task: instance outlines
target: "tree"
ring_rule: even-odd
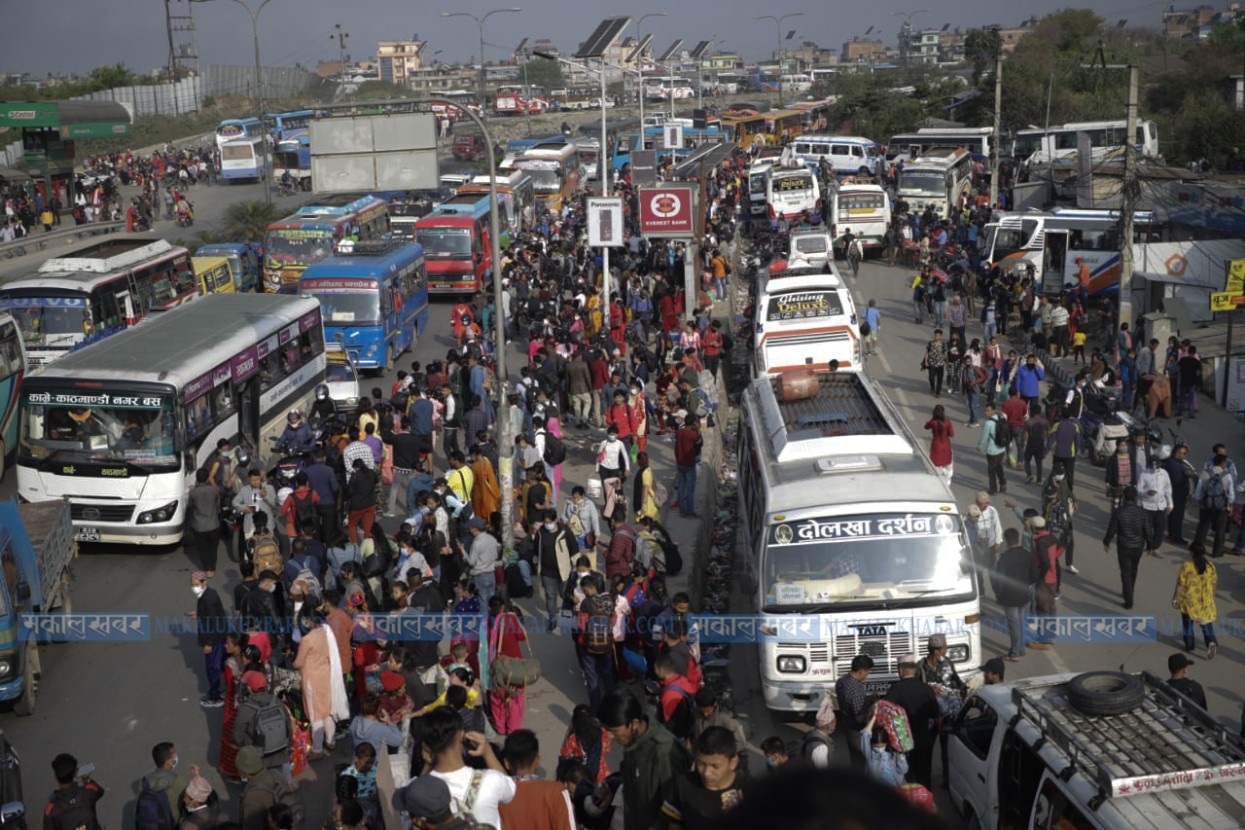
[[[141,80],[122,63],[118,61],[115,65],[98,67],[92,71],[89,77],[89,83],[94,90],[105,90],[113,88],[137,85]]]
[[[225,212],[224,235],[229,239],[255,242],[262,241],[267,227],[282,218],[282,209],[259,200],[247,200],[232,203]]]
[[[549,91],[565,86],[561,65],[558,61],[542,58],[533,58],[526,63],[526,78],[529,85],[541,87]],[[519,77],[522,77],[522,70]]]
[[[994,33],[979,28],[969,29],[965,36],[965,58],[972,64],[972,82],[974,86],[979,84],[987,68],[991,66],[995,57],[996,41]]]
[[[397,85],[387,81],[377,80],[369,80],[360,84],[352,97],[357,100],[390,100],[407,98],[411,97],[411,88]]]

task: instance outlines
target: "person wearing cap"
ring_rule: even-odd
[[[938,700],[930,686],[918,676],[917,657],[913,654],[908,654],[901,656],[897,664],[899,679],[888,690],[885,699],[900,706],[906,712],[913,739],[913,748],[909,755],[909,780],[932,789],[932,755],[938,732],[937,726],[940,716]]]
[[[487,531],[484,520],[479,517],[472,517],[467,524],[472,540],[466,555],[469,576],[479,595],[486,601],[496,593],[496,584],[495,567],[499,559],[500,545],[495,537]]]
[[[1169,674],[1168,685],[1175,690],[1188,698],[1203,709],[1207,709],[1207,702],[1204,690],[1201,684],[1189,677],[1189,667],[1193,665],[1192,661],[1186,654],[1176,653],[1170,655],[1167,662]]]
[[[997,685],[1003,683],[1006,671],[1003,659],[998,657],[988,659],[981,667],[983,681],[983,685]]]
[[[281,769],[287,779],[291,779],[291,751],[293,743],[289,720],[282,702],[268,690],[267,676],[261,671],[247,671],[241,677],[241,687],[244,692],[242,702],[238,705],[232,732],[232,739],[239,749],[249,746],[264,750],[265,738],[260,726],[261,716],[270,710],[277,709],[286,716],[282,722],[284,727],[284,741],[281,749],[262,755],[263,766],[272,769]]]
[[[966,696],[969,687],[960,677],[953,662],[948,658],[949,649],[946,636],[943,632],[930,635],[928,642],[928,655],[917,664],[918,675],[926,684],[937,684],[948,690],[947,694],[957,694],[962,697]],[[940,747],[943,772],[943,786],[946,787],[948,782],[947,738],[948,732],[940,726],[941,742]]]
[[[202,830],[208,826],[217,824],[221,818],[219,809],[209,805],[213,794],[212,784],[204,778],[196,774],[184,789],[181,805],[184,815],[177,830]]]
[[[467,830],[470,826],[461,818],[455,815],[452,808],[453,802],[448,784],[440,778],[430,775],[422,775],[413,779],[404,787],[393,794],[393,806],[395,811],[409,816],[412,825],[419,830]]]
[[[1022,545],[1020,530],[1010,527],[1004,533],[1005,548],[1000,554],[991,575],[991,584],[997,601],[1003,610],[1011,645],[1005,659],[1014,663],[1024,656],[1024,641],[1023,618],[1031,603],[1033,579],[1033,554]],[[1025,520],[1031,522],[1036,515]]]
[[[292,790],[286,779],[271,769],[264,766],[262,755],[257,746],[246,746],[239,749],[237,757],[237,768],[247,781],[241,796],[239,815],[242,830],[269,830],[268,813],[272,807],[283,802],[283,798],[292,792],[292,798],[301,800],[296,790]]]
[[[1061,569],[1059,560],[1063,552],[1063,546],[1056,537],[1048,528],[1046,520],[1041,516],[1034,516],[1030,522],[1033,532],[1033,572],[1035,580],[1033,607],[1035,616],[1053,616],[1057,613],[1056,604]],[[1046,650],[1051,647],[1049,633],[1040,631],[1036,639],[1028,644],[1031,648]]]
[[[388,717],[388,722],[394,724],[401,724],[403,720],[411,715],[414,709],[412,701],[406,690],[406,680],[401,673],[390,669],[386,669],[381,672],[380,678],[382,689],[379,698],[381,709]]]

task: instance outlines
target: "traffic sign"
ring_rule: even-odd
[[[1229,263],[1229,269],[1225,289],[1225,293],[1238,294],[1245,294],[1245,259],[1234,260]]]
[[[1232,311],[1241,306],[1245,306],[1245,295],[1228,292],[1210,293],[1210,309],[1212,312],[1227,311]]]

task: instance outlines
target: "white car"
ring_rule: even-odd
[[[787,260],[795,268],[795,263],[799,262],[801,266],[823,269],[833,262],[833,253],[831,237],[823,228],[794,231],[790,234],[790,243]]]
[[[349,354],[340,343],[329,342],[325,345],[327,359],[326,380],[330,397],[334,402],[339,413],[351,414],[358,409],[361,393],[358,370]]]

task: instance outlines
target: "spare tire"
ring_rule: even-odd
[[[1091,716],[1109,716],[1127,713],[1138,707],[1145,700],[1145,689],[1143,681],[1138,677],[1124,672],[1112,671],[1098,671],[1079,674],[1067,683],[1067,692],[1070,703],[1083,714]]]

